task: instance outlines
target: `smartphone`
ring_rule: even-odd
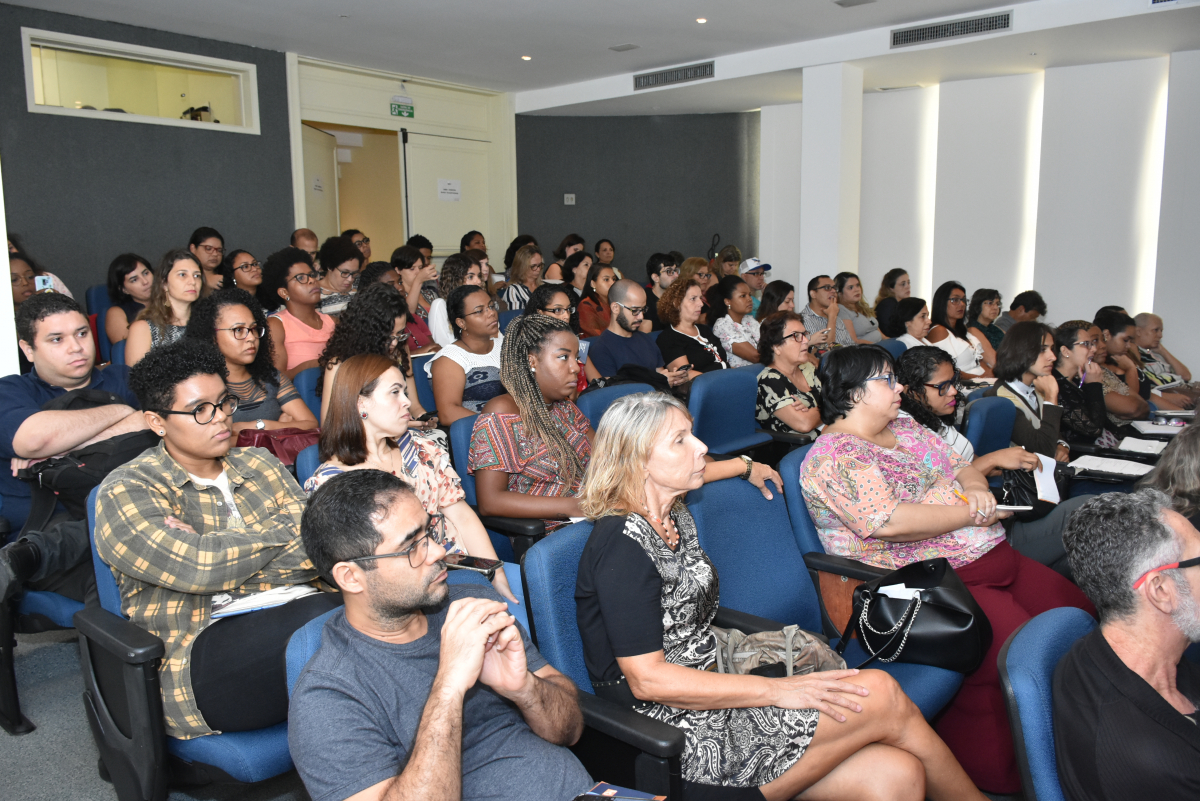
[[[995,507],[997,511],[1010,511],[1015,512],[1030,511],[1034,510],[1032,506],[1024,505],[1007,505],[999,504]]]
[[[476,557],[461,553],[447,553],[443,559],[443,561],[448,569],[465,569],[484,574],[490,580],[498,569],[502,568],[503,564],[500,560]]]
[[[436,411],[429,411],[416,418],[416,422],[427,422],[438,415]]]
[[[40,292],[53,290],[53,279],[49,276],[35,276],[35,291]]]
[[[677,368],[677,371],[682,372],[690,371],[692,368],[692,364],[683,364]]]

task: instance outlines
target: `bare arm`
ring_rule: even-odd
[[[274,365],[277,371],[283,374],[287,374],[288,357],[286,343],[286,333],[282,323],[277,317],[268,317],[268,324],[273,345]]]
[[[938,325],[934,325],[925,337],[930,343],[936,343],[945,339],[949,336],[949,332],[944,326]]]
[[[590,359],[584,363],[584,372],[586,377],[589,382],[598,379],[602,377],[599,372],[594,366]]]
[[[1190,382],[1192,378],[1190,370],[1167,349],[1165,345],[1161,344],[1154,351],[1165,358],[1172,367],[1173,371],[1178,374],[1186,382]]]
[[[481,515],[520,518],[532,518],[555,519],[582,515],[577,497],[556,497],[534,496],[508,491],[508,472],[482,469],[475,471],[477,497],[479,510]]]
[[[756,347],[747,342],[737,342],[732,344],[730,350],[736,355],[743,359],[752,363],[759,363],[759,355]]]
[[[476,414],[462,406],[463,393],[465,389],[465,374],[462,367],[449,358],[439,358],[431,364],[432,383],[439,420],[445,425],[451,425],[456,420]]]
[[[577,689],[573,682],[550,665],[546,665],[536,672],[526,672],[528,687],[515,694],[501,693],[515,703],[533,732],[547,741],[558,745],[569,746],[577,742],[583,731],[584,722],[577,698]],[[521,637],[514,626],[508,636],[519,642]]]
[[[807,433],[818,427],[821,422],[820,411],[816,408],[803,408],[799,403],[795,403],[779,408],[773,413],[775,417],[797,432]]]
[[[338,370],[340,366],[340,362],[332,362],[326,366],[322,379],[322,386],[320,420],[321,424],[324,424],[328,411],[330,400],[332,396],[334,381]]]
[[[990,368],[994,368],[996,363],[996,352],[984,333],[977,327],[968,328],[968,333],[974,333],[983,348],[983,364]]]
[[[125,364],[130,367],[136,365],[146,354],[150,350],[152,343],[149,323],[145,320],[136,320],[130,325],[126,341]]]
[[[71,411],[45,411],[36,413],[25,420],[18,429],[13,439],[13,450],[20,458],[33,459],[46,458],[68,452],[86,444],[116,435],[108,431],[121,427],[115,433],[124,433],[145,428],[143,415],[123,404],[112,404],[91,409]],[[127,422],[127,418],[136,418]]]
[[[279,421],[263,420],[265,430],[273,430],[287,428],[306,430],[317,428],[318,422],[302,399],[297,398],[282,406],[282,413]],[[257,421],[246,422],[233,424],[234,432],[257,429]]]
[[[105,331],[111,345],[127,338],[130,326],[125,313],[123,309],[114,306],[109,308],[106,313],[105,322]]]
[[[148,429],[144,415],[139,411],[131,411],[128,415],[86,441],[75,447],[80,448],[124,434]]]
[[[478,516],[464,499],[440,509],[457,537],[462,543],[469,555],[491,559],[499,559],[495,551],[489,536]],[[504,570],[497,570],[492,581],[493,587],[503,596],[512,602],[519,603],[508,582]]]
[[[1123,395],[1117,392],[1109,392],[1104,397],[1105,405],[1108,411],[1120,418],[1130,420],[1143,419],[1149,414],[1149,403],[1137,394]]]

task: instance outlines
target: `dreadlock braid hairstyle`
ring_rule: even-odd
[[[536,378],[529,365],[528,355],[540,353],[550,337],[559,331],[574,336],[568,324],[548,315],[535,314],[519,316],[513,319],[505,335],[501,353],[500,379],[517,406],[527,435],[531,439],[541,439],[547,446],[568,486],[574,486],[582,477],[585,469],[577,452],[569,443],[550,412]]]

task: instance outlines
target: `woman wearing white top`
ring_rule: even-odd
[[[479,413],[488,400],[506,391],[500,380],[500,355],[503,338],[499,331],[497,307],[483,287],[464,285],[455,290],[446,301],[458,337],[451,345],[438,351],[425,367],[431,379],[438,417],[442,425],[449,425],[458,419]]]
[[[909,297],[901,300],[897,304],[894,316],[887,323],[893,327],[884,333],[903,342],[908,348],[933,345],[925,337],[929,330],[931,323],[926,302],[922,298]]]
[[[956,282],[948,281],[941,285],[934,295],[932,316],[934,324],[927,337],[930,342],[946,351],[953,359],[958,370],[965,375],[976,377],[993,377],[995,373],[983,362],[984,350],[982,344],[973,334],[968,333],[965,323],[967,295],[964,288]]]
[[[443,348],[453,344],[456,338],[450,324],[446,300],[454,290],[463,285],[482,286],[481,266],[463,254],[453,254],[444,260],[439,280],[440,297],[434,299],[430,305],[427,324],[435,342]]]
[[[718,315],[712,325],[712,332],[719,338],[728,358],[730,367],[740,367],[759,362],[758,344],[760,336],[760,323],[752,316],[753,298],[749,286],[737,276],[727,276],[709,291],[709,302],[713,315]]]

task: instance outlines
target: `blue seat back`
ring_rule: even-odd
[[[580,395],[576,403],[578,407],[588,419],[593,430],[597,429],[604,413],[613,402],[620,398],[630,394],[650,392],[654,392],[655,388],[648,384],[634,383],[632,384],[622,384],[590,391]]]
[[[697,437],[705,443],[713,453],[733,453],[771,440],[768,434],[758,433],[755,412],[757,393],[757,376],[763,369],[758,364],[745,367],[712,371],[693,379],[689,402],[689,410],[694,420],[693,430]]]
[[[311,620],[299,629],[295,631],[289,640],[285,653],[288,691],[289,697],[293,693],[297,681],[303,669],[320,648],[323,630],[326,622],[340,610],[332,609]]]
[[[466,502],[473,507],[477,505],[476,489],[474,476],[468,470],[470,445],[474,424],[478,414],[456,420],[450,427],[450,437],[452,464],[462,483]]]
[[[648,335],[651,339],[651,340],[656,342],[658,338],[662,331],[661,329],[652,331]]]
[[[752,484],[737,477],[703,485],[687,495],[688,505],[696,522],[700,544],[716,567],[720,581],[720,602],[722,606],[815,631],[822,631],[818,598],[793,535],[785,501],[777,492],[769,502]]]
[[[885,339],[878,342],[879,346],[886,350],[890,354],[894,360],[899,358],[908,348],[907,344],[896,339]]]
[[[319,452],[319,444],[314,444],[307,447],[298,454],[295,461],[295,466],[297,482],[303,487],[305,483],[315,472],[320,463]]]
[[[111,346],[109,360],[112,364],[121,365],[125,365],[125,360],[126,340],[121,340]]]
[[[977,457],[1005,448],[1010,447],[1016,412],[1014,404],[1007,399],[1000,397],[984,397],[970,403],[965,435],[972,445]]]
[[[87,504],[89,536],[98,593],[101,607],[113,614],[123,618],[125,617],[121,609],[121,603],[119,590],[111,568],[101,560],[97,551],[95,538],[96,524],[96,504],[98,496],[99,485],[89,493]]]
[[[985,393],[991,388],[989,387],[981,387],[974,390],[969,393],[966,398],[966,402],[970,403],[983,398]]]
[[[320,367],[312,367],[298,373],[292,380],[293,385],[316,419],[321,421],[321,399],[317,394],[317,386],[322,380],[322,372]]]
[[[523,313],[523,310],[507,310],[499,313],[499,323],[500,331],[506,334],[507,328],[512,321]]]
[[[526,587],[530,616],[533,622],[537,647],[550,664],[572,680],[583,692],[594,693],[587,670],[576,616],[575,589],[580,559],[593,527],[590,521],[582,521],[563,528],[537,542],[525,554],[522,569]]]
[[[111,357],[111,345],[108,340],[106,332],[106,318],[108,310],[112,304],[105,284],[97,284],[88,288],[85,295],[88,314],[96,314],[97,340],[97,345],[99,357],[98,362],[108,362]]]
[[[800,488],[800,477],[802,465],[813,445],[809,444],[791,452],[780,462],[778,470],[785,484],[785,498],[794,539],[802,554],[813,553],[826,553]]]
[[[432,358],[432,354],[411,357],[414,381],[416,386],[418,400],[427,413],[436,411],[436,405],[431,380],[425,370],[426,366]]]
[[[1012,635],[999,654],[998,661],[1025,797],[1029,801],[1064,801],[1057,773],[1053,724],[1053,676],[1058,663],[1078,639],[1092,631],[1097,624],[1088,613],[1073,607],[1063,607],[1044,612],[1026,623]]]

